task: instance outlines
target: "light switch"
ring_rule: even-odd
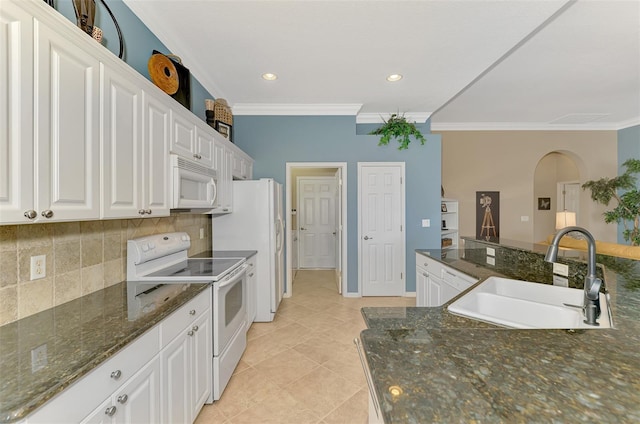
[[[430,219],[422,219],[422,227],[430,227]]]

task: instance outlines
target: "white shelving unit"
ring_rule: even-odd
[[[441,247],[444,249],[457,249],[459,244],[459,228],[458,205],[458,201],[454,199],[442,198],[441,201],[442,206],[441,211]]]

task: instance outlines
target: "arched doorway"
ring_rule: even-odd
[[[581,181],[579,161],[571,152],[555,151],[547,154],[539,160],[534,173],[534,210],[533,214],[534,220],[534,241],[542,241],[555,232],[555,222],[556,212],[566,209],[578,213],[578,225],[580,222],[579,218],[580,212],[580,190]]]

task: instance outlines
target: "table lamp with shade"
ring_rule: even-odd
[[[565,210],[556,213],[556,219],[555,230],[559,230],[566,227],[572,226],[576,226],[576,214],[577,213]]]

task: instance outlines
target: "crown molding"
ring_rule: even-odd
[[[373,124],[384,123],[386,118],[387,118],[393,113],[359,113],[356,118],[356,124]],[[432,112],[408,112],[403,114],[408,121],[412,122],[421,123],[425,123],[431,116]]]
[[[524,122],[520,123],[490,122],[469,122],[465,123],[451,122],[431,122],[431,131],[615,131],[635,125],[631,123],[629,125],[618,123],[598,123],[576,124],[565,124],[561,125],[545,123],[538,123]]]
[[[363,104],[272,104],[250,103],[238,103],[232,106],[233,115],[288,115],[303,116],[326,115],[357,115]]]

